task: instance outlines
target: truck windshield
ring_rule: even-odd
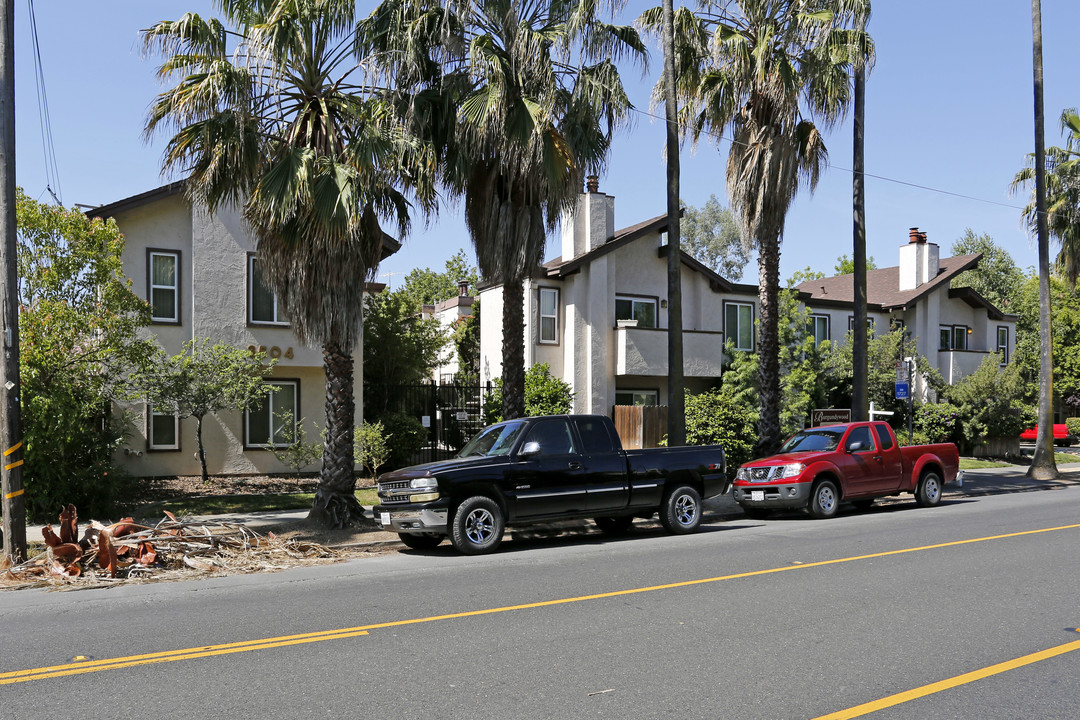
[[[458,454],[458,457],[478,457],[506,455],[527,423],[523,420],[518,420],[499,424],[486,428],[472,438]]]
[[[804,430],[790,437],[780,449],[779,453],[790,453],[824,451],[835,450],[843,434],[843,430]]]

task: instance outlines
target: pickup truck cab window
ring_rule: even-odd
[[[845,447],[849,452],[870,452],[875,450],[875,446],[869,426],[862,425],[852,428],[847,440]]]
[[[887,450],[891,449],[893,446],[893,441],[892,436],[889,431],[888,426],[883,423],[876,423],[874,427],[882,449]]]
[[[843,435],[843,430],[829,429],[815,429],[801,431],[790,437],[779,450],[780,454],[787,453],[830,451],[836,449]]]
[[[540,454],[546,456],[571,454],[575,452],[573,441],[568,421],[560,419],[552,419],[538,422],[532,428],[524,439],[524,446],[534,442],[538,444]]]
[[[577,428],[582,444],[582,452],[590,455],[616,452],[618,448],[610,435],[606,425],[599,418],[575,418],[574,422]]]
[[[515,420],[494,425],[484,429],[465,445],[459,453],[457,457],[481,457],[505,455],[509,453],[515,441],[527,424],[524,420]]]

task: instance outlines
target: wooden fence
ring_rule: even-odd
[[[627,406],[619,405],[614,407],[613,419],[624,449],[636,449],[660,447],[667,430],[668,406]]]

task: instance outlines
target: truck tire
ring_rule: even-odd
[[[469,555],[477,555],[494,551],[501,542],[505,524],[502,510],[494,500],[485,496],[473,496],[463,501],[458,507],[452,520],[450,537],[453,545],[459,552]]]
[[[399,539],[406,547],[416,550],[429,550],[438,546],[442,541],[445,536],[438,533],[424,533],[420,534],[414,533],[399,533]]]
[[[603,533],[611,535],[622,535],[627,533],[631,528],[633,521],[633,516],[603,516],[594,518],[594,522]]]
[[[700,494],[693,487],[686,485],[676,487],[666,495],[659,511],[660,520],[664,528],[669,532],[675,534],[683,534],[690,533],[696,530],[700,524],[702,511]]]
[[[830,480],[821,480],[814,487],[811,493],[811,497],[808,507],[809,512],[813,517],[821,519],[833,517],[837,512],[840,502],[840,498],[836,485]]]
[[[933,507],[940,503],[942,491],[942,486],[940,477],[936,472],[931,470],[923,473],[919,481],[915,495],[917,504],[922,507]]]

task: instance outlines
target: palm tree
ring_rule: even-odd
[[[696,142],[703,133],[719,139],[726,130],[731,144],[725,175],[729,197],[743,236],[752,239],[759,255],[759,334],[761,415],[757,453],[771,453],[780,443],[779,403],[780,399],[778,313],[780,243],[787,211],[798,190],[806,184],[812,191],[827,162],[827,151],[816,120],[825,129],[840,121],[851,99],[850,72],[853,47],[867,47],[858,24],[869,12],[869,0],[809,0],[802,2],[774,2],[770,0],[725,0],[705,6],[691,21],[686,12],[680,22],[683,50],[678,81],[688,133]],[[648,26],[654,17],[647,14],[641,20]]]
[[[240,207],[257,240],[257,257],[266,283],[275,293],[299,340],[322,346],[327,386],[326,439],[321,476],[310,518],[339,527],[361,519],[363,510],[355,500],[352,443],[354,412],[352,351],[361,339],[361,319],[364,285],[379,263],[385,236],[380,220],[390,218],[402,236],[409,228],[408,201],[397,188],[406,169],[418,181],[422,147],[406,139],[385,102],[366,95],[349,79],[357,66],[351,53],[356,10],[351,0],[217,0],[227,24],[190,13],[175,21],[162,21],[144,32],[145,49],[165,55],[158,76],[175,85],[154,99],[146,125],[147,136],[167,130],[173,133],[164,151],[164,168],[186,172],[189,198],[212,213],[225,206]]]
[[[436,0],[386,0],[366,19],[360,33],[362,47],[416,130],[423,129],[440,152],[442,184],[453,197],[464,197],[465,217],[483,278],[503,285],[503,416],[510,419],[524,414],[524,280],[541,262],[548,232],[554,230],[560,214],[571,208],[586,175],[602,173],[614,129],[627,122],[630,108],[615,62],[623,56],[644,59],[645,49],[634,29],[600,22],[596,3],[591,0],[473,0],[442,4]]]

